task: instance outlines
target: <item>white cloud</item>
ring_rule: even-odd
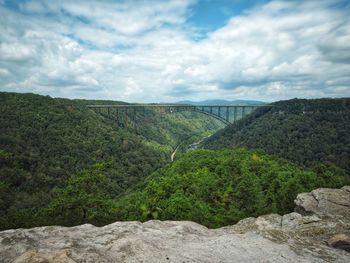
[[[238,17],[234,17],[223,27],[209,33],[207,38],[197,41],[192,37],[197,32],[186,25],[186,17],[191,10],[192,0],[149,1],[55,1],[31,0],[21,3],[21,13],[0,7],[0,22],[3,28],[0,32],[0,76],[7,76],[0,83],[0,90],[31,91],[50,94],[54,96],[95,98],[137,101],[175,101],[180,99],[239,98],[274,100],[299,97],[350,96],[350,25],[346,10],[332,8],[329,1],[307,1],[303,2],[275,1],[255,8]]]
[[[7,61],[25,61],[33,57],[33,50],[29,47],[25,45],[22,45],[18,43],[1,43],[0,46],[0,59]]]

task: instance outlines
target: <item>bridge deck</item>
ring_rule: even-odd
[[[111,107],[109,108],[114,108],[119,107],[117,108],[132,107],[231,107],[229,108],[236,107],[258,107],[271,106],[267,104],[256,104],[248,105],[250,104],[242,105],[202,105],[182,104],[113,104],[109,105],[105,104],[101,104],[99,105],[87,105],[87,107],[92,108],[106,108]]]
[[[114,114],[119,114],[119,111],[125,111],[125,121],[128,122],[128,109],[133,108],[132,114],[133,114],[134,125],[136,126],[136,118],[138,109],[143,108],[153,108],[164,109],[168,113],[172,113],[184,111],[191,111],[200,113],[205,114],[214,118],[222,122],[226,125],[232,124],[234,122],[250,113],[254,110],[259,107],[271,106],[267,104],[239,105],[202,105],[180,104],[101,104],[99,105],[89,105],[86,107],[96,110],[102,114],[102,109],[107,109],[107,114],[110,115],[112,111],[111,109],[114,108],[115,109]]]

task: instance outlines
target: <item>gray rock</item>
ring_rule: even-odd
[[[302,216],[301,214],[295,212],[288,214],[287,214],[282,217],[282,227],[285,228],[297,228],[301,226],[301,225],[308,224],[321,221],[321,220],[322,219],[315,215],[309,216]]]
[[[21,229],[1,232],[1,241],[0,254],[3,262],[14,262],[18,263],[39,262],[153,262],[265,262],[306,262],[322,262],[322,260],[299,255],[293,251],[285,244],[278,244],[254,233],[238,234],[226,233],[221,231],[211,230],[192,222],[154,221],[149,221],[145,223],[135,222],[119,222],[103,227],[95,227],[91,225],[85,225],[74,227],[42,227],[30,229]]]
[[[310,215],[314,214],[323,217],[343,217],[350,218],[350,195],[349,186],[346,186],[341,189],[334,189],[322,188],[314,190],[310,193],[303,193],[298,195],[295,201],[296,207],[296,212],[297,212],[303,215]]]
[[[267,215],[260,216],[257,218],[250,217],[241,220],[235,225],[228,227],[227,228],[238,233],[244,233],[250,231],[262,231],[272,229],[280,228],[281,226],[281,222],[282,218],[280,215],[276,214],[269,214]]]
[[[317,209],[318,203],[318,202],[311,193],[300,193],[302,194],[298,194],[296,199],[294,200],[295,206],[296,204],[295,211],[295,212],[299,213],[303,215],[310,215],[314,214]]]
[[[341,233],[343,234],[338,234],[333,236],[328,242],[328,243],[331,247],[338,248],[342,249],[348,252],[350,252],[350,234],[345,234]]]
[[[340,189],[350,192],[350,186],[345,186]]]

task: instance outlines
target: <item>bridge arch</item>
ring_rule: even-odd
[[[206,111],[195,108],[196,109],[192,109],[178,110],[174,112],[179,112],[188,111],[195,112],[199,113],[204,114],[211,117],[216,119],[226,125],[230,125],[231,123],[224,118],[213,113],[207,112]]]

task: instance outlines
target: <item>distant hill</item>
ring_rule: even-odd
[[[204,145],[205,148],[214,149],[244,147],[253,148],[259,148],[305,166],[311,166],[319,162],[333,164],[350,171],[350,98],[343,98],[341,99],[315,99],[311,100],[301,99],[296,99],[276,102],[269,106],[257,109],[254,113],[222,130],[205,140]]]
[[[266,104],[266,102],[251,100],[222,100],[218,99],[216,100],[212,100],[194,101],[186,100],[177,102],[177,104],[182,104],[201,105],[251,105],[262,104]]]

